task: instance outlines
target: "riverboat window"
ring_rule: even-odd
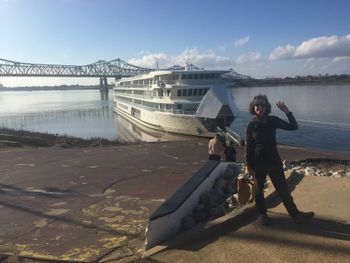
[[[132,99],[130,98],[118,96],[116,97],[120,100],[129,101],[127,102],[132,102]]]
[[[178,109],[182,109],[182,104],[176,104],[177,108]]]
[[[182,96],[182,90],[180,89],[177,90],[177,95],[178,97]]]
[[[194,89],[193,92],[193,96],[197,96],[198,92],[198,89]]]
[[[134,90],[134,94],[142,95],[146,93],[145,92],[144,90]]]
[[[140,110],[136,109],[132,107],[131,110],[131,115],[132,115],[137,118],[140,118],[140,112],[141,114]]]
[[[198,79],[199,75],[198,77],[198,74],[194,74],[193,77],[193,79]]]
[[[128,106],[124,105],[125,104],[118,103],[119,107],[123,108],[127,110],[128,110]]]
[[[153,103],[147,101],[143,101],[143,104],[144,106],[152,108],[153,104]]]
[[[187,79],[187,74],[182,74],[182,79]]]
[[[118,90],[119,93],[130,94],[131,94],[131,91],[129,90]]]
[[[215,74],[214,73],[210,73],[210,77],[211,79],[215,77]]]
[[[163,104],[160,104],[160,109],[164,110],[166,107],[165,106],[167,105]]]
[[[204,78],[204,74],[202,73],[200,74],[199,75],[199,79],[203,79]]]
[[[206,73],[205,76],[206,79],[209,79],[210,74],[208,73]]]
[[[166,104],[166,109],[168,110],[172,110],[173,109],[173,105],[171,104]]]
[[[179,75],[178,74],[174,74],[173,77],[174,80],[178,80],[179,79]]]
[[[193,89],[188,89],[188,96],[192,96],[193,92]]]
[[[205,95],[207,93],[208,89],[206,88],[204,89],[203,90],[203,95]]]
[[[201,87],[199,90],[198,88],[198,96],[202,96],[203,90]]]
[[[183,92],[183,96],[187,96],[187,89],[183,89],[182,94]]]
[[[188,74],[188,79],[193,79],[193,74]]]
[[[135,105],[136,104],[140,104],[141,106],[141,100],[135,99],[134,100]]]

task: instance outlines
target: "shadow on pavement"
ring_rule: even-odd
[[[284,238],[279,235],[270,238],[267,231],[256,233],[254,231],[250,233],[242,233],[237,230],[254,222],[259,217],[254,207],[250,207],[240,214],[229,219],[219,224],[211,226],[210,228],[197,232],[191,235],[186,234],[186,232],[182,233],[182,237],[177,238],[174,242],[168,242],[168,247],[163,250],[174,249],[197,251],[223,236],[228,236],[235,239],[257,240],[273,243],[284,243],[301,247],[308,247],[314,249],[325,250],[334,252],[340,249],[346,254],[350,254],[350,248],[338,248],[326,245],[299,242],[289,240],[288,237]],[[273,225],[265,229],[277,231],[300,233],[310,235],[336,239],[341,240],[350,241],[350,230],[348,225],[330,220],[317,218],[303,224],[296,225],[290,217],[284,214],[283,216],[273,217]],[[299,173],[294,172],[287,179],[291,192],[295,189],[298,184],[303,180],[304,175]],[[266,198],[267,206],[271,208],[278,205],[282,202],[275,191]]]
[[[257,218],[257,213],[252,213],[250,218],[235,218],[217,226],[213,227],[206,231],[190,239],[185,240],[170,248],[175,249],[191,251],[198,251],[220,238],[224,236],[230,238],[234,242],[247,241],[258,244],[270,244],[278,246],[287,246],[299,249],[310,249],[320,251],[325,251],[331,253],[341,253],[345,255],[350,255],[350,247],[345,245],[338,245],[334,246],[329,242],[318,242],[311,238],[306,238],[302,235],[316,236],[345,241],[350,241],[350,230],[348,225],[330,220],[320,218],[316,218],[303,224],[296,224],[287,216],[273,216],[272,225],[267,227],[257,226],[261,228],[258,232],[256,227],[253,227],[247,231],[235,231],[254,222]],[[303,234],[298,238],[294,238],[296,233]]]
[[[313,219],[309,221],[302,224],[294,224],[289,217],[282,216],[278,213],[273,212],[269,212],[273,217],[273,223],[272,228],[281,230],[302,233],[310,235],[320,236],[339,240],[350,241],[350,225],[346,222],[334,221],[334,220],[319,218],[317,216]],[[349,253],[350,251],[350,245],[349,247]]]
[[[295,189],[298,184],[303,180],[304,176],[304,174],[293,172],[287,179],[288,184],[290,192],[292,193]],[[281,202],[281,200],[278,195],[276,191],[274,191],[271,195],[266,198],[266,204],[267,208],[270,208],[278,206]],[[273,187],[272,184],[271,187]]]
[[[231,233],[227,236],[235,240],[235,242],[243,240],[259,244],[263,243],[272,244],[278,246],[284,246],[293,247],[297,249],[310,249],[314,251],[320,251],[334,254],[338,253],[350,256],[350,245],[340,244],[334,245],[330,242],[323,242],[311,237],[314,236],[323,237],[346,241],[350,241],[350,231],[346,229],[346,225],[329,220],[316,218],[302,225],[295,225],[289,218],[283,217],[278,218],[273,218],[273,225],[268,227],[265,231],[237,232]],[[305,239],[305,236],[292,234],[290,236],[285,232],[294,233],[300,233],[312,236]]]

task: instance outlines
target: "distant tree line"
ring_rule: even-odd
[[[81,90],[86,89],[84,90],[94,89],[98,89],[101,87],[98,85],[81,85],[77,84],[71,85],[67,85],[47,86],[34,86],[14,87],[4,87],[0,82],[0,91],[24,91],[43,90]],[[114,84],[115,83],[111,84],[108,85],[110,89],[113,88]]]
[[[320,75],[314,75],[300,76],[280,78],[276,77],[267,77],[263,79],[256,79],[236,80],[236,87],[243,87],[264,86],[290,85],[319,85],[342,84],[350,84],[350,75],[346,74],[337,75],[333,75],[327,74],[323,75],[319,74]]]

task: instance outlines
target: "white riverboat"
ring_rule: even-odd
[[[209,137],[213,136],[218,127],[222,129],[229,126],[238,114],[238,110],[235,104],[233,97],[227,88],[224,80],[222,76],[230,71],[197,69],[193,70],[163,70],[153,71],[148,74],[125,78],[120,79],[113,90],[114,108],[117,113],[133,122],[149,128],[165,132],[169,132],[189,135]]]

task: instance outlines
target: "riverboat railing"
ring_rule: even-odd
[[[244,141],[242,139],[240,135],[233,131],[228,127],[225,127],[225,130],[224,130],[219,127],[217,127],[217,130],[220,135],[224,136],[227,141],[233,141],[235,145],[239,145],[242,146],[244,145]]]
[[[173,108],[169,109],[164,108],[152,107],[145,105],[136,103],[131,101],[127,101],[121,100],[123,102],[129,105],[131,105],[140,108],[153,111],[163,112],[167,112],[175,114],[190,115],[195,115],[197,111],[193,110],[174,109]]]

